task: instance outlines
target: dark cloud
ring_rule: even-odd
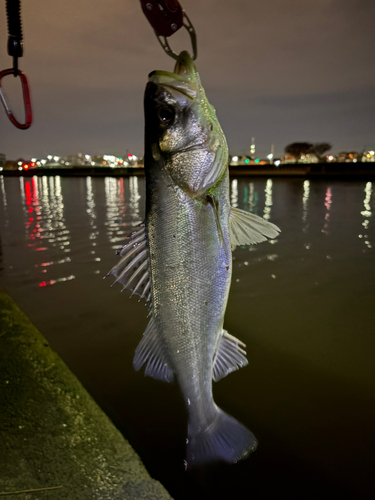
[[[276,153],[281,153],[285,144],[294,140],[329,141],[334,145],[334,150],[360,149],[365,145],[374,147],[375,68],[373,64],[375,3],[367,0],[266,0],[262,2],[234,0],[227,2],[212,0],[201,2],[185,0],[184,5],[198,33],[199,54],[197,64],[208,96],[215,106],[227,137],[231,151],[246,152],[252,136],[256,137],[259,152],[266,155],[272,143],[276,144]],[[164,55],[141,10],[138,0],[114,0],[110,2],[79,0],[52,3],[46,0],[36,0],[22,5],[25,43],[25,55],[20,64],[29,77],[32,88],[35,123],[29,131],[16,131],[8,122],[4,113],[0,113],[0,150],[10,157],[42,155],[48,152],[66,154],[78,152],[102,153],[106,152],[123,153],[127,148],[141,155],[143,147],[143,93],[147,75],[152,69],[172,69],[173,61]],[[10,59],[6,54],[6,22],[3,8],[0,12],[0,67],[10,66]],[[179,33],[170,40],[177,49],[186,48],[187,34]]]

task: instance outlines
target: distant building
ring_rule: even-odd
[[[77,166],[81,166],[85,165],[85,161],[81,154],[77,154],[79,155],[69,155],[62,158],[61,159],[61,163],[65,166],[72,167]]]
[[[6,157],[5,155],[0,153],[0,167],[2,170],[5,166],[6,161]]]
[[[288,153],[286,153],[281,159],[282,163],[287,164],[305,164],[318,163],[319,161],[318,157],[314,154],[303,154],[299,157],[294,156]]]
[[[18,166],[16,161],[7,160],[3,168],[5,169],[3,170],[17,170]]]
[[[363,153],[361,161],[364,162],[375,162],[375,150],[368,150],[370,151],[366,151]]]
[[[251,138],[250,155],[252,157],[256,156],[255,155],[256,150],[255,139],[254,137]]]
[[[354,162],[360,161],[360,157],[359,153],[355,152],[339,152],[337,156],[337,162],[345,163],[350,162]]]

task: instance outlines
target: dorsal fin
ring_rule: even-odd
[[[259,243],[267,240],[267,238],[276,238],[281,230],[275,225],[255,215],[236,208],[231,207],[229,220],[230,238],[232,250],[239,245],[247,245]]]
[[[161,381],[172,382],[174,378],[174,373],[169,363],[162,340],[159,335],[155,326],[153,317],[151,317],[150,321],[136,350],[133,362],[133,366],[137,371],[147,362],[145,374]]]
[[[228,333],[226,330],[223,330],[219,345],[214,359],[213,370],[213,380],[216,382],[230,373],[237,370],[242,367],[247,365],[248,361],[246,357],[246,351],[243,349],[247,346],[236,338]]]
[[[145,298],[147,303],[150,299],[150,292],[151,284],[149,260],[149,253],[145,225],[141,224],[137,228],[128,238],[122,249],[116,253],[122,257],[119,263],[111,269],[107,276],[114,275],[116,279],[112,286],[117,283],[124,285],[122,290],[127,289],[132,291],[132,295],[137,294],[141,298]]]

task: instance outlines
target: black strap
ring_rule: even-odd
[[[9,35],[16,38],[22,42],[22,35],[21,18],[20,11],[21,9],[20,0],[6,0],[6,6],[8,22],[8,31]]]
[[[21,20],[21,7],[20,0],[6,0],[6,7],[8,23],[8,53],[13,59],[13,67],[15,71],[14,76],[18,76],[18,57],[22,57],[23,53],[23,40]]]

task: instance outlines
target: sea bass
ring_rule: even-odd
[[[247,364],[245,345],[223,329],[224,315],[227,303],[232,271],[232,251],[236,246],[258,243],[277,236],[280,230],[275,225],[247,212],[231,207],[229,199],[228,147],[213,107],[208,102],[195,66],[188,53],[184,51],[180,55],[173,72],[155,71],[150,74],[144,97],[145,126],[146,221],[134,231],[119,253],[123,259],[109,272],[117,277],[116,281],[150,303],[150,321],[136,350],[133,364],[137,371],[146,363],[145,374],[160,380],[171,382],[176,379],[181,388],[188,412],[187,467],[215,461],[236,462],[255,450],[257,442],[253,434],[244,426],[216,406],[212,393],[212,380],[217,381],[231,372]]]

